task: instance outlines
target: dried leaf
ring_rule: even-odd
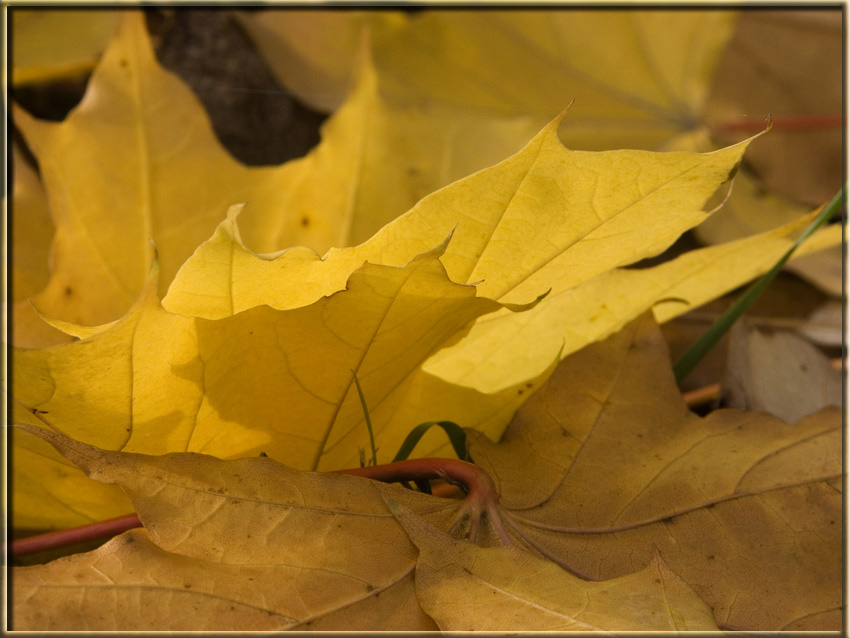
[[[807,341],[793,332],[778,330],[763,331],[739,321],[732,329],[722,395],[726,406],[743,410],[770,412],[787,422],[792,423],[829,405],[841,406],[843,385],[841,371],[833,368],[827,357]]]
[[[712,607],[718,625],[752,630],[807,629],[837,630],[840,625],[841,587],[841,419],[839,410],[828,409],[790,426],[766,414],[721,410],[702,419],[688,412],[674,383],[662,337],[646,317],[601,344],[590,346],[564,360],[548,382],[518,413],[499,445],[480,437],[471,444],[471,457],[489,473],[501,491],[504,520],[542,553],[577,574],[596,579],[610,579],[637,571],[649,562],[654,545],[668,565]]]
[[[442,631],[684,631],[717,631],[710,609],[695,592],[667,567],[657,554],[653,555],[648,565],[639,572],[603,582],[588,582],[576,578],[552,562],[515,547],[481,547],[452,538],[401,504],[389,501],[389,507],[419,550],[415,579],[417,596],[423,608],[437,623]]]
[[[793,11],[743,11],[736,31],[719,60],[712,90],[706,101],[705,118],[715,125],[715,144],[736,140],[739,130],[723,130],[722,121],[741,121],[742,115],[762,119],[769,114],[776,118],[777,126],[759,147],[747,159],[767,189],[812,206],[830,200],[843,184],[842,160],[844,156],[841,117],[844,112],[843,99],[843,55],[842,15],[837,6],[828,11],[806,7]]]
[[[103,451],[44,430],[27,428],[48,441],[99,481],[118,484],[128,493],[146,528],[125,533],[94,552],[68,557],[46,565],[14,569],[14,621],[16,630],[226,630],[271,629],[366,630],[378,627],[389,629],[430,630],[435,625],[420,609],[413,592],[413,570],[416,551],[386,507],[381,494],[409,505],[439,526],[446,526],[461,502],[433,497],[353,476],[297,472],[265,457],[225,461],[199,454],[179,453],[157,456]]]
[[[540,127],[555,113],[575,100],[563,134],[571,147],[589,149],[626,148],[655,148],[663,141],[684,130],[699,115],[719,52],[731,35],[736,16],[733,12],[611,11],[424,11],[412,16],[398,12],[340,13],[271,11],[243,16],[243,22],[281,82],[312,103],[324,105],[339,103],[341,95],[328,95],[345,84],[339,79],[351,74],[358,33],[368,26],[383,95],[393,103],[420,103],[477,111],[479,117],[532,114]],[[321,44],[325,37],[334,40],[328,47]]]
[[[12,71],[12,81],[15,86],[37,82],[46,82],[82,74],[92,69],[113,34],[118,17],[114,11],[71,10],[53,11],[43,9],[31,10],[13,8],[14,36],[12,43],[12,57],[14,64]]]

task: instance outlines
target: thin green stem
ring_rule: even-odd
[[[365,397],[358,379],[356,373],[352,370],[356,387],[361,403],[368,431],[372,454],[372,465],[377,467],[377,453],[373,431],[369,412]]]
[[[842,209],[845,197],[845,188],[842,188],[789,249],[766,274],[756,281],[715,321],[674,365],[674,371],[678,384],[682,381],[721,338],[767,288],[797,248],[821,226]]]

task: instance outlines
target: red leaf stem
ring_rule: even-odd
[[[96,522],[68,529],[53,531],[30,537],[12,541],[11,552],[13,556],[25,555],[96,539],[113,536],[133,528],[140,527],[141,523],[137,514],[133,513],[119,517]]]
[[[461,486],[467,494],[464,504],[453,525],[460,522],[466,515],[471,519],[470,539],[474,541],[477,535],[479,520],[484,513],[488,514],[506,544],[510,544],[504,531],[495,508],[498,503],[498,494],[492,481],[482,469],[470,463],[451,459],[430,458],[407,460],[378,466],[340,470],[336,472],[387,482],[412,481],[418,479],[443,479],[452,484]],[[63,530],[59,530],[11,541],[11,555],[16,557],[96,539],[113,536],[142,525],[138,514],[134,513]]]

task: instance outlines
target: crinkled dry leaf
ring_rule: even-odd
[[[829,408],[790,426],[767,414],[722,410],[701,419],[688,411],[674,383],[663,340],[651,321],[646,317],[601,344],[591,345],[562,362],[545,386],[523,406],[498,445],[480,437],[471,444],[471,457],[489,473],[501,491],[505,521],[543,554],[574,572],[596,579],[610,579],[636,571],[648,563],[655,545],[666,563],[712,607],[718,625],[756,630],[803,629],[839,630],[841,623],[842,580],[841,411]]]
[[[418,605],[412,588],[416,550],[384,504],[383,495],[406,504],[441,528],[447,526],[460,503],[353,476],[297,472],[265,457],[226,461],[194,453],[176,453],[159,456],[103,451],[42,429],[28,428],[52,444],[96,480],[120,485],[128,494],[147,529],[125,533],[94,552],[68,557],[43,566],[15,568],[13,581],[14,619],[16,630],[225,630],[278,629],[349,630],[389,629],[430,630],[436,627]]]
[[[677,631],[717,631],[710,609],[694,591],[666,566],[656,553],[640,572],[602,582],[584,581],[570,574],[554,563],[515,547],[480,547],[465,541],[458,541],[399,503],[389,502],[389,507],[419,550],[415,579],[416,593],[422,607],[437,623],[442,631]]]

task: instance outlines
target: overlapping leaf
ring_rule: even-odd
[[[451,537],[399,503],[389,502],[390,508],[419,550],[415,580],[417,596],[423,608],[438,624],[443,631],[641,631],[717,631],[710,609],[656,554],[648,566],[636,573],[602,582],[590,582],[579,579],[551,562],[514,547],[480,547]]]
[[[92,78],[84,100],[62,124],[37,121],[21,109],[15,109],[15,121],[38,158],[57,232],[53,248],[52,278],[47,288],[35,302],[43,312],[76,323],[92,325],[116,319],[133,303],[143,287],[153,253],[152,238],[156,245],[161,265],[163,293],[179,266],[216,226],[232,203],[248,202],[262,213],[243,229],[255,250],[268,251],[295,244],[313,245],[322,250],[346,240],[350,214],[348,202],[360,162],[362,104],[343,109],[327,126],[327,136],[337,140],[308,158],[277,167],[248,168],[231,158],[217,141],[203,107],[181,80],[161,68],[156,62],[141,15],[128,12]],[[318,206],[321,216],[312,214]]]
[[[16,569],[13,590],[15,630],[278,630],[283,629],[346,630],[390,629],[433,630],[435,625],[420,609],[413,591],[413,571],[417,552],[385,506],[381,493],[408,505],[439,526],[446,526],[460,502],[436,498],[352,476],[298,472],[265,458],[225,461],[199,454],[144,455],[104,451],[44,431],[44,437],[96,479],[124,487],[146,527],[117,537],[97,551],[61,559],[47,565]]]
[[[834,629],[840,625],[841,587],[841,419],[839,410],[825,410],[790,426],[767,414],[720,410],[702,419],[688,412],[676,388],[660,334],[647,317],[600,344],[589,347],[565,360],[542,389],[521,409],[498,445],[480,437],[471,446],[471,457],[489,472],[499,487],[508,524],[541,552],[579,575],[604,580],[634,572],[648,563],[655,546],[671,569],[689,583],[712,608],[720,626],[767,630]]]
[[[439,260],[442,247],[417,257],[405,269],[366,264],[352,274],[345,289],[305,307],[283,311],[260,305],[217,321],[170,314],[158,304],[155,272],[143,296],[122,320],[75,343],[39,350],[16,350],[13,362],[15,403],[23,416],[35,416],[75,439],[95,443],[105,448],[152,453],[192,450],[228,458],[264,452],[298,469],[356,467],[359,449],[369,448],[368,434],[352,377],[356,371],[367,397],[377,440],[385,455],[394,453],[412,427],[425,420],[450,418],[498,434],[536,380],[488,397],[421,376],[419,368],[436,350],[461,337],[475,317],[502,308],[497,302],[478,297],[473,286],[450,283]],[[15,506],[17,524],[32,527],[79,523],[99,515],[89,507],[75,512],[75,503],[87,500],[75,478],[58,476],[43,487],[28,480],[55,462],[33,450],[14,469],[21,474]]]
[[[282,82],[314,105],[327,107],[341,103],[344,78],[353,72],[352,55],[360,30],[368,24],[383,95],[394,102],[450,106],[457,109],[473,109],[483,118],[504,114],[533,116],[540,125],[571,101],[576,100],[564,132],[570,146],[585,149],[628,148],[654,148],[682,131],[691,128],[700,115],[719,52],[731,36],[736,16],[733,12],[629,11],[449,11],[429,10],[416,15],[387,12],[374,13],[270,12],[244,16],[242,20]]]
[[[15,8],[13,12],[13,28],[15,36],[11,43],[13,60],[12,81],[14,85],[42,82],[81,75],[91,70],[96,64],[98,57],[107,45],[115,28],[117,17],[113,11],[68,10],[56,11]]]

